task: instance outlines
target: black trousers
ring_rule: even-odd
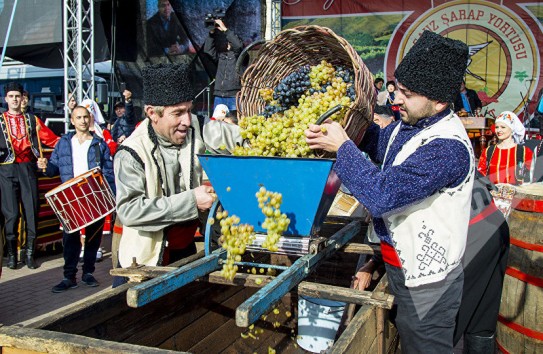
[[[469,335],[485,337],[491,336],[495,333],[504,277],[506,268],[509,249],[509,228],[501,212],[497,211],[477,223],[470,225],[467,240],[466,252],[463,259],[464,271],[464,284],[461,305],[457,317],[457,324],[454,335],[454,345],[458,342],[463,335]]]
[[[389,282],[389,290],[395,297],[394,303],[398,306],[395,321],[400,337],[401,352],[405,354],[440,354],[451,353],[453,349],[452,343],[456,317],[460,304],[463,282],[463,271],[460,265],[451,271],[444,280],[434,283],[409,288],[405,286],[405,277],[402,269],[385,264]]]
[[[94,272],[97,253],[101,243],[102,236],[105,218],[101,218],[85,228],[85,238],[83,262],[82,272],[85,274]],[[63,235],[63,239],[64,272],[64,276],[66,279],[75,280],[77,272],[77,266],[81,250],[80,234],[79,232],[69,233],[64,232]]]
[[[33,161],[26,163],[17,163],[0,165],[0,194],[1,210],[5,220],[5,233],[7,241],[12,241],[17,239],[18,234],[17,230],[19,215],[19,202],[23,203],[22,204],[26,227],[26,237],[27,241],[35,239],[37,230],[37,220],[39,201],[36,172],[36,165]]]

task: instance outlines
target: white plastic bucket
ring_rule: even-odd
[[[345,302],[340,302],[317,298],[307,297],[300,296],[298,302],[298,333],[297,342],[300,347],[311,352],[318,353],[329,348],[333,345],[337,330],[338,330],[345,306]]]

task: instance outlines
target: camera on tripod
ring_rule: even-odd
[[[226,9],[222,8],[215,8],[212,13],[207,13],[204,20],[206,29],[207,28],[212,28],[217,27],[215,21],[217,19],[222,19],[225,17],[226,13]]]

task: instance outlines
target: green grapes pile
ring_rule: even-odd
[[[262,225],[263,228],[267,230],[267,235],[265,240],[262,245],[262,247],[267,249],[272,252],[277,252],[278,250],[277,244],[284,231],[286,231],[289,225],[290,221],[286,214],[280,212],[280,208],[282,201],[282,194],[275,192],[267,191],[265,187],[261,187],[256,194],[260,209],[266,217]]]
[[[240,220],[236,215],[228,216],[228,211],[216,212],[216,219],[220,220],[221,234],[219,241],[223,249],[227,250],[227,256],[222,268],[221,275],[226,279],[231,281],[233,280],[238,269],[238,267],[234,262],[240,262],[248,244],[253,242],[255,235],[253,226],[248,224],[239,224]]]
[[[319,64],[311,67],[305,66],[287,76],[274,89],[266,88],[259,90],[260,97],[266,102],[264,110],[261,114],[247,117],[242,117],[239,122],[242,137],[250,143],[235,148],[233,154],[239,156],[272,156],[295,157],[315,157],[314,153],[309,147],[305,141],[304,131],[324,113],[337,105],[344,107],[329,118],[335,121],[342,121],[349,107],[356,97],[354,86],[354,76],[350,70],[339,66],[335,67],[324,60]]]

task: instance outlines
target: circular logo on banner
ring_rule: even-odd
[[[510,110],[518,113],[523,110],[527,98],[532,97],[537,86],[539,75],[539,60],[538,49],[532,32],[519,16],[505,7],[482,1],[453,1],[429,10],[420,16],[406,31],[397,51],[396,64],[401,60],[426,29],[446,37],[463,41],[469,48],[469,57],[465,77],[467,87],[477,92],[488,112],[497,116],[501,111]]]

